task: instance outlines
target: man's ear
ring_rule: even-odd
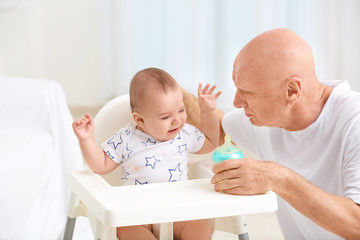
[[[144,127],[144,120],[140,113],[139,113],[135,111],[133,112],[132,113],[133,118],[135,122],[135,123],[141,127]]]
[[[289,78],[285,81],[287,81],[287,98],[289,103],[293,103],[294,102],[301,96],[302,90],[302,83],[300,79],[296,77],[292,77],[294,78]]]

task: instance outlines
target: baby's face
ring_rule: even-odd
[[[144,101],[144,106],[141,107],[141,114],[144,121],[144,125],[140,129],[150,135],[156,139],[161,141],[165,141],[170,140],[176,137],[178,133],[183,127],[186,122],[187,116],[183,100],[182,94],[180,89],[179,89],[165,93],[161,91],[152,92],[148,95]]]

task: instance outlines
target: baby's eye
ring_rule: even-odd
[[[180,113],[185,112],[185,109],[182,109],[179,111]]]
[[[165,120],[169,118],[169,116],[165,116],[160,118],[163,120]]]

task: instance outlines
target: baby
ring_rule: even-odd
[[[199,83],[198,94],[198,99],[201,112],[201,119],[200,130],[193,126],[186,123],[187,116],[181,89],[171,75],[161,69],[153,68],[148,68],[137,73],[133,78],[130,85],[130,103],[135,124],[131,123],[121,129],[99,147],[96,143],[94,135],[94,126],[92,117],[88,114],[73,123],[73,129],[79,141],[84,158],[89,167],[96,173],[103,174],[110,172],[120,165],[123,173],[121,180],[124,185],[137,185],[162,182],[173,182],[187,179],[187,153],[201,154],[211,152],[218,146],[219,132],[219,120],[216,110],[216,99],[221,93],[212,94],[216,87],[208,84],[203,88]],[[205,220],[195,220],[174,223],[174,239],[211,239],[212,230]],[[119,239],[156,239],[152,231],[152,225],[121,227],[117,228],[117,235]]]

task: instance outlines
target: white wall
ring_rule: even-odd
[[[44,78],[58,81],[64,88],[69,105],[76,106],[96,106],[100,105],[117,94],[127,91],[128,83],[135,70],[129,67],[128,62],[135,62],[135,57],[142,59],[147,55],[154,65],[154,56],[159,53],[141,42],[142,48],[131,46],[135,44],[132,37],[134,29],[143,32],[129,23],[129,19],[138,20],[144,20],[144,16],[134,14],[135,9],[131,8],[133,1],[117,0],[0,0],[0,75]],[[360,57],[360,13],[360,4],[354,0],[349,4],[343,6],[342,1],[319,1],[306,8],[307,4],[302,4],[302,12],[309,15],[303,20],[303,15],[296,16],[288,23],[296,29],[300,29],[298,33],[306,39],[314,49],[316,56],[319,79],[332,79],[347,78],[354,90],[360,91],[360,71],[358,67]],[[229,58],[229,62],[222,61],[221,75],[212,74],[210,70],[205,73],[201,69],[202,60],[209,58],[204,51],[190,48],[189,52],[198,52],[197,62],[191,65],[193,69],[188,69],[184,63],[195,54],[186,57],[185,61],[177,64],[179,72],[184,72],[184,79],[189,79],[190,71],[194,71],[196,80],[202,77],[208,81],[210,75],[215,75],[216,80],[228,79],[231,85],[231,72],[233,57]],[[263,27],[267,27],[265,15],[268,8],[265,1],[259,1],[261,8],[255,17],[254,12],[249,12],[244,19],[258,23]],[[244,21],[244,26],[237,31],[232,31],[238,24],[232,25],[230,21],[223,24],[231,30],[232,39],[244,35],[244,31],[253,31],[251,25]],[[173,34],[169,36],[167,45],[176,50],[173,38],[178,37],[180,42],[182,33],[179,29],[175,29]],[[341,40],[333,52],[322,46],[333,45],[334,35]],[[160,1],[148,1],[144,11],[149,12],[148,8],[153,7],[155,12],[160,10],[153,4]],[[244,2],[230,1],[226,6],[233,9],[234,5],[240,9]],[[226,102],[231,103],[233,93],[226,88],[228,98]],[[129,54],[130,50],[143,53],[139,56]],[[275,12],[268,11],[268,17],[272,19]],[[223,54],[222,46],[213,45],[219,49],[219,53]],[[287,6],[286,1],[278,6],[283,8]],[[236,43],[236,51],[240,50],[239,42]],[[178,63],[178,56],[171,59]],[[225,7],[216,1],[216,6]],[[223,78],[223,73],[230,77]],[[137,1],[142,6],[144,2]],[[225,8],[224,14],[229,14]],[[180,21],[179,26],[185,24]],[[223,42],[228,45],[235,44]],[[171,74],[176,72],[173,68]],[[312,28],[307,26],[319,26]],[[209,38],[207,42],[214,40]],[[164,45],[160,41],[158,45]],[[169,52],[167,48],[163,51]]]
[[[98,0],[29,0],[25,1],[7,0],[5,4],[0,4],[0,74],[4,76],[23,76],[50,79],[58,81],[64,88],[69,105],[99,105],[102,101],[101,69],[100,56],[99,4]]]

